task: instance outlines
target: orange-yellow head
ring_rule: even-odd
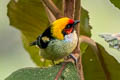
[[[71,33],[74,29],[74,27],[78,22],[79,24],[79,20],[75,20],[75,21],[72,19],[65,17],[63,18],[58,19],[52,23],[51,30],[52,36],[60,40],[63,40],[64,39],[64,35],[65,33],[66,35]],[[63,34],[63,33],[64,33],[64,34]]]

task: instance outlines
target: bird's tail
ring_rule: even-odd
[[[37,44],[37,40],[31,43],[30,42],[30,46],[38,45]]]

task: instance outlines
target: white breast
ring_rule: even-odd
[[[64,56],[68,56],[75,48],[77,44],[78,39],[77,38],[76,32],[74,30],[74,32],[70,34],[65,36],[64,40],[57,40],[57,39],[52,41],[49,43],[47,48],[46,49],[42,49],[41,52],[41,56],[42,56],[47,59],[52,60],[56,60],[66,57]]]

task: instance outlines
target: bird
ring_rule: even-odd
[[[35,45],[39,47],[40,49],[40,56],[41,56],[45,59],[55,61],[59,60],[70,55],[75,48],[76,48],[78,40],[77,34],[75,28],[76,24],[77,24],[81,21],[79,20],[74,20],[67,17],[62,17],[64,18],[60,18],[56,20],[52,23],[50,25],[42,34],[38,36],[36,40],[29,45],[34,46],[35,46]]]

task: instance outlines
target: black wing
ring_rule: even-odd
[[[38,37],[37,36],[37,40],[30,44],[33,45],[37,45],[41,48],[46,48],[51,40],[54,39],[51,35],[52,35],[50,28],[49,26],[43,33],[43,34]]]

